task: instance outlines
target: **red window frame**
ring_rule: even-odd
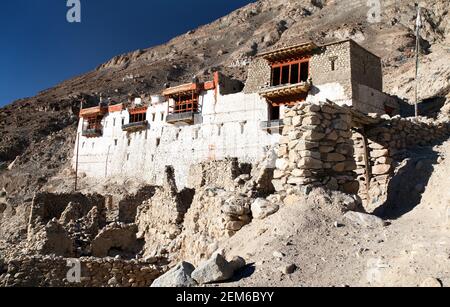
[[[272,63],[271,66],[271,86],[274,86],[290,84],[297,84],[301,82],[307,80],[302,80],[302,64],[308,63],[308,78],[310,75],[310,57],[305,58],[297,59],[294,60]],[[286,66],[289,70],[289,73],[287,83],[283,81],[283,69],[286,69]],[[296,80],[291,80],[295,75],[293,72],[293,67],[298,64],[298,70]],[[275,70],[280,69],[276,76],[275,74]]]

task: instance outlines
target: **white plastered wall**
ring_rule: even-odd
[[[240,93],[215,97],[215,91],[211,90],[202,94],[200,98],[202,108],[203,124],[188,126],[175,126],[166,124],[167,103],[152,105],[147,112],[147,118],[150,127],[142,132],[128,133],[122,131],[122,118],[127,125],[129,118],[127,110],[111,113],[105,116],[102,122],[104,128],[102,137],[94,138],[86,138],[81,136],[82,128],[82,120],[80,120],[78,131],[80,136],[79,159],[78,169],[80,173],[84,173],[89,177],[101,179],[110,178],[128,178],[152,184],[161,184],[162,175],[165,167],[169,165],[173,166],[175,170],[178,188],[186,187],[188,171],[191,165],[208,160],[220,160],[228,157],[235,158],[247,163],[255,163],[264,158],[269,147],[277,143],[280,136],[276,134],[271,134],[261,129],[260,122],[268,120],[268,110],[266,101],[257,94],[246,94]],[[77,158],[74,155],[73,167]]]

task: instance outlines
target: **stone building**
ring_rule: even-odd
[[[240,162],[255,164],[266,156],[271,147],[279,143],[285,110],[302,102],[313,103],[331,101],[337,104],[350,106],[364,113],[396,113],[396,100],[382,92],[382,72],[381,59],[350,40],[322,46],[311,43],[301,44],[260,54],[249,67],[248,76],[244,89],[239,81],[233,80],[219,73],[215,73],[213,81],[201,82],[195,78],[191,83],[165,89],[160,95],[153,95],[147,102],[138,97],[132,104],[104,105],[81,110],[77,143],[72,165],[90,178],[129,178],[152,184],[161,184],[161,175],[167,166],[174,166],[178,188],[186,187],[190,166],[205,161],[238,158]]]

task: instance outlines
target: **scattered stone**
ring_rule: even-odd
[[[285,257],[285,253],[284,255],[283,253],[278,251],[274,251],[273,253],[273,257],[278,259],[282,259]]]
[[[297,270],[297,266],[294,264],[288,264],[290,265],[285,265],[281,267],[280,266],[280,270],[283,274],[288,275],[292,274]]]
[[[384,227],[388,224],[383,220],[373,215],[366,214],[357,212],[349,211],[343,216],[347,219],[361,226],[363,226],[369,228],[375,228]]]
[[[262,198],[258,198],[260,199],[255,200],[251,206],[251,210],[252,212],[253,218],[258,219],[264,219],[269,216],[275,213],[279,210],[279,205],[274,203],[272,203],[265,199]]]
[[[187,262],[182,262],[160,277],[154,281],[151,287],[193,287],[197,286],[197,282],[190,277],[195,269],[193,265]]]

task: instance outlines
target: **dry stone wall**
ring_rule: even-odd
[[[389,184],[394,174],[395,167],[401,158],[402,151],[413,148],[417,146],[428,146],[438,141],[449,139],[450,131],[450,123],[445,120],[440,121],[428,118],[402,118],[398,116],[393,118],[383,116],[373,118],[375,123],[365,126],[364,130],[354,133],[353,137],[355,145],[355,158],[357,165],[356,171],[361,187],[359,195],[360,195],[367,211],[372,212],[386,201]]]
[[[353,145],[351,127],[352,119],[349,109],[330,103],[323,103],[319,105],[307,104],[300,104],[288,110],[285,114],[285,125],[278,150],[278,158],[274,175],[273,185],[278,192],[288,190],[294,187],[311,185],[316,186],[325,186],[333,190],[338,190],[353,194],[357,194],[359,185],[355,178],[356,165],[353,155]]]
[[[107,258],[82,258],[78,259],[81,266],[81,281],[72,283],[68,281],[67,277],[69,270],[75,266],[69,263],[70,259],[52,256],[34,256],[32,257],[23,257],[10,261],[7,266],[7,270],[4,274],[0,276],[0,286],[7,287],[104,287],[149,287],[155,279],[164,273],[164,269],[143,261],[132,260],[128,261],[119,259]]]

